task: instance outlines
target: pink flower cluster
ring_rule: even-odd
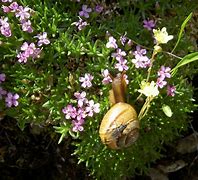
[[[8,22],[8,18],[7,17],[3,18],[5,17],[1,17],[0,20],[0,28],[1,34],[5,36],[6,37],[10,37],[12,34],[11,30],[10,25]]]
[[[19,19],[21,26],[23,31],[31,33],[33,30],[31,25],[31,21],[29,20],[33,11],[31,8],[27,7],[20,6],[17,2],[13,2],[9,0],[5,0],[1,2],[8,3],[8,2],[12,3],[6,6],[4,5],[3,4],[2,8],[5,13],[10,13],[10,12],[15,14],[15,17]],[[37,48],[34,42],[28,44],[27,42],[24,42],[21,47],[20,50],[21,50],[17,55],[18,61],[21,63],[26,63],[28,59],[28,58],[32,57],[33,59],[41,57],[39,55],[41,51],[41,49],[42,48]],[[7,37],[11,36],[11,32],[10,27],[7,21],[8,21],[8,17],[4,18],[1,17],[0,22],[0,29],[2,34]],[[38,40],[37,45],[40,47],[44,44],[46,45],[50,43],[49,39],[47,38],[47,34],[48,33],[44,32],[41,34],[36,34],[38,35],[34,37],[39,39]]]
[[[167,88],[167,95],[170,96],[175,96],[176,87],[172,85],[168,85]]]
[[[75,106],[74,106],[70,104],[63,108],[62,111],[64,113],[65,117],[65,119],[71,119],[72,121],[72,131],[76,132],[85,130],[84,129],[83,125],[85,122],[85,118],[87,117],[91,117],[95,114],[93,113],[99,113],[100,111],[100,104],[98,103],[95,104],[93,100],[88,100],[86,97],[86,92],[82,91],[84,92],[78,93],[80,92],[75,92],[74,94],[77,105]]]
[[[125,58],[126,54],[126,52],[121,50],[122,49],[118,48],[118,46],[116,40],[112,35],[111,37],[110,35],[109,40],[106,45],[107,49],[108,48],[116,49],[116,52],[112,53],[111,57],[115,58],[117,61],[117,62],[114,67],[120,71],[120,72],[128,70],[127,61]]]
[[[112,82],[112,80],[110,76],[109,77],[109,73],[108,69],[106,69],[102,71],[103,80],[102,81],[103,84],[108,84]]]
[[[40,54],[41,50],[40,48],[36,48],[35,44],[33,43],[28,44],[27,42],[24,42],[20,49],[21,49],[21,53],[20,51],[17,56],[19,62],[22,63],[26,63],[29,57],[32,57],[34,59],[39,57],[39,52]]]
[[[21,26],[23,31],[30,33],[34,32],[33,31],[33,29],[31,25],[31,21],[29,20],[33,11],[32,9],[28,7],[24,7],[17,4],[19,3],[15,2],[12,2],[11,4],[7,6],[3,5],[2,8],[4,12],[5,13],[9,13],[11,12],[15,14],[15,17],[19,19]],[[8,2],[7,0],[6,2]]]
[[[169,67],[161,66],[160,70],[158,72],[158,76],[156,84],[159,88],[162,88],[167,85],[167,81],[164,79],[169,78],[171,78],[171,73],[170,75],[171,68]],[[167,88],[167,95],[169,96],[173,96],[175,95],[176,87],[172,85],[168,85]]]
[[[146,68],[150,66],[150,60],[146,55],[147,52],[146,49],[142,49],[140,46],[136,46],[136,51],[133,52],[133,54],[135,58],[133,60],[132,58],[132,63],[134,64],[136,68]]]
[[[16,93],[14,94],[10,92],[8,92],[5,90],[0,86],[0,100],[4,98],[2,97],[5,97],[5,102],[7,107],[18,106],[19,102],[18,104],[19,95]],[[4,73],[0,73],[0,83],[1,85],[3,81],[4,82],[6,78],[6,75]]]
[[[121,72],[125,70],[125,71],[128,70],[127,61],[124,57],[126,56],[126,52],[121,50],[119,47],[117,50],[116,48],[116,53],[112,53],[112,54],[111,56],[115,58],[117,61],[116,65],[115,63],[115,68],[119,70]]]
[[[20,50],[21,50],[17,55],[18,61],[21,63],[26,63],[28,59],[28,58],[32,57],[30,58],[36,59],[34,58],[39,58],[40,56],[41,48],[36,47],[35,43],[31,43],[29,44],[26,42],[24,42],[21,47]],[[43,34],[39,34],[36,36],[34,37],[38,38],[38,40],[37,44],[39,47],[43,45],[43,44],[47,44],[46,45],[50,43],[49,39],[47,38],[47,34],[45,31]]]
[[[158,75],[157,82],[156,83],[158,87],[163,88],[167,83],[168,82],[164,80],[167,78],[170,78],[171,77],[170,70],[171,70],[170,67],[161,66],[160,70],[158,71]]]
[[[82,19],[83,18],[87,19],[89,18],[89,14],[92,12],[92,8],[91,8],[86,5],[82,5],[82,8],[80,12],[79,10],[79,20],[77,22],[73,22],[72,25],[76,25],[76,26],[78,29],[80,31],[85,28],[88,24],[87,21]],[[101,13],[103,11],[103,7],[99,5],[96,5],[94,9],[96,13]]]
[[[120,72],[128,70],[127,61],[124,57],[126,56],[126,52],[121,50],[118,46],[116,40],[112,35],[111,37],[110,35],[109,40],[106,44],[106,47],[109,48],[116,49],[116,53],[112,53],[112,55],[111,56],[115,58],[118,62],[115,64],[115,68],[119,70]],[[133,52],[134,58],[132,59],[132,63],[134,64],[136,68],[146,68],[150,66],[150,60],[146,55],[147,52],[146,49],[143,49],[139,47],[141,46],[136,46],[136,51]],[[127,43],[128,46],[131,46],[132,42],[130,39],[128,39],[125,35],[120,37],[120,41],[123,46]]]

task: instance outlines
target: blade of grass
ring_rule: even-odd
[[[181,26],[180,31],[178,37],[178,39],[172,51],[171,52],[172,54],[174,50],[175,50],[179,43],[181,39],[182,35],[182,34],[187,23],[191,18],[193,13],[191,12],[188,16],[184,21]]]
[[[198,60],[198,52],[194,52],[194,53],[189,54],[183,57],[181,61],[179,61],[179,62],[171,71],[171,75],[174,76],[178,69],[180,67],[194,61]]]

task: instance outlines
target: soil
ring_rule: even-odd
[[[88,179],[88,174],[86,174],[87,170],[83,164],[77,165],[77,161],[76,157],[71,155],[74,148],[71,144],[71,140],[69,138],[59,145],[57,144],[59,136],[51,131],[54,131],[52,127],[47,128],[47,133],[46,131],[40,132],[38,130],[34,132],[32,131],[36,127],[32,128],[31,126],[27,127],[22,131],[18,128],[16,120],[6,117],[0,121],[0,180],[21,180],[30,178],[36,180],[44,179],[52,180],[79,179],[80,176],[83,179]]]

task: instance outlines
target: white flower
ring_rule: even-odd
[[[158,87],[157,87],[155,82],[153,80],[151,83],[143,81],[141,83],[141,89],[137,91],[143,94],[148,97],[154,97],[158,95],[159,94]]]
[[[168,35],[167,30],[166,32],[166,27],[163,27],[161,30],[157,29],[159,30],[153,29],[154,36],[157,42],[157,44],[166,44],[169,40],[173,39],[173,35]]]

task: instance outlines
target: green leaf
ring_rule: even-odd
[[[171,117],[173,113],[170,107],[170,106],[164,104],[162,107],[162,109],[164,113],[167,117]]]
[[[198,52],[194,52],[194,53],[189,54],[183,57],[179,63],[171,70],[171,74],[173,77],[176,73],[179,67],[180,67],[194,61],[198,60]]]
[[[46,108],[50,107],[49,104],[50,106],[50,101],[48,101],[46,102],[41,106]]]
[[[180,31],[178,37],[178,39],[172,51],[171,52],[172,54],[174,50],[175,50],[179,43],[181,39],[182,35],[182,34],[187,23],[191,18],[192,16],[192,11],[184,21],[181,26]]]
[[[78,132],[76,133],[72,132],[74,131],[69,130],[69,134],[73,137],[71,138],[77,139],[79,137],[79,133]]]
[[[65,136],[67,135],[70,128],[70,126],[69,128],[66,124],[63,126],[59,126],[61,127],[54,126],[55,132],[62,134],[61,135],[60,140],[59,138],[58,144],[60,144]]]

